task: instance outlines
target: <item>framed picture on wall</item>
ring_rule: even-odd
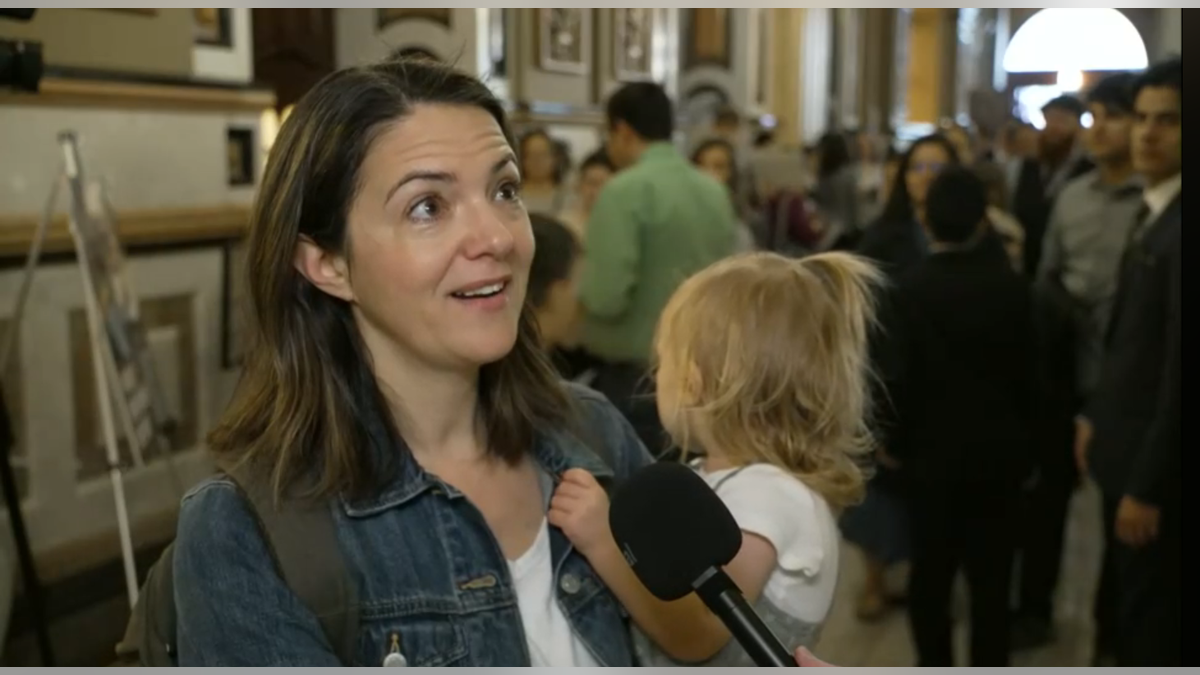
[[[544,71],[573,74],[585,74],[588,69],[586,58],[585,38],[588,8],[583,8],[537,8],[538,65]]]
[[[692,8],[682,10],[685,46],[684,53],[684,70],[704,65],[726,68],[730,68],[732,61],[732,8]]]
[[[613,54],[615,79],[622,81],[651,80],[653,73],[653,45],[655,8],[622,8],[613,10],[614,37]]]
[[[447,28],[451,28],[452,14],[452,8],[382,8],[376,10],[377,28],[381,30],[394,23],[411,20],[422,20],[432,22]]]
[[[230,8],[193,8],[192,12],[193,16],[193,39],[196,44],[213,46],[232,47],[232,21]]]
[[[255,183],[254,158],[254,131],[249,128],[231,128],[227,129],[227,175],[228,185],[235,187],[250,186]]]

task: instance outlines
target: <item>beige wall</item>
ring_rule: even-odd
[[[39,9],[31,22],[0,21],[0,37],[42,41],[46,64],[122,72],[168,75],[187,77],[191,75],[193,64],[191,13],[189,9],[156,9],[152,15],[116,10],[86,9]]]

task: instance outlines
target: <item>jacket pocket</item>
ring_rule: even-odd
[[[363,666],[372,667],[384,666],[390,654],[397,653],[403,657],[403,665],[411,667],[434,667],[462,665],[468,655],[467,644],[459,627],[450,616],[421,615],[383,618],[364,618],[360,630],[360,641],[359,656]]]

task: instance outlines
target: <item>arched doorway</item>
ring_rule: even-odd
[[[1009,75],[1009,87],[1015,115],[1041,128],[1044,123],[1041,113],[1041,106],[1059,95],[1081,91],[1105,72],[1142,70],[1148,66],[1148,57],[1145,44],[1135,25],[1119,9],[1103,8],[1047,8],[1036,13],[1023,24],[1010,41],[1003,58],[1003,68]]]

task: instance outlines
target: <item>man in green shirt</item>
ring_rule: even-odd
[[[604,187],[589,218],[585,246],[585,260],[579,292],[585,318],[582,336],[585,349],[606,363],[593,384],[627,415],[652,453],[664,448],[664,441],[654,402],[638,385],[646,376],[657,320],[671,295],[686,277],[735,252],[737,218],[726,187],[694,168],[672,143],[674,116],[673,105],[662,87],[653,83],[632,83],[613,93],[607,104],[607,152],[619,171]]]

